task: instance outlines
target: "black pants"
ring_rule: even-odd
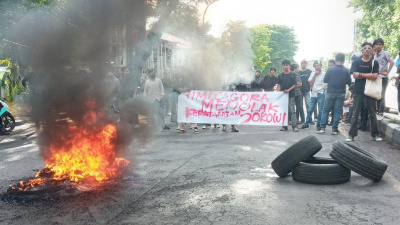
[[[350,136],[356,137],[358,133],[358,119],[363,101],[364,101],[365,98],[370,118],[370,120],[371,124],[370,129],[372,137],[374,137],[379,136],[379,132],[377,122],[376,114],[375,112],[376,100],[363,94],[361,94],[355,93],[353,99],[353,112],[351,120],[351,127],[349,133]]]

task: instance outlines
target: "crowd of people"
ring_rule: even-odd
[[[270,68],[270,74],[261,79],[259,71],[256,71],[255,78],[251,84],[251,91],[282,91],[289,95],[288,114],[289,124],[294,132],[298,132],[299,128],[304,129],[309,129],[311,125],[316,125],[316,132],[319,134],[325,134],[327,125],[332,125],[332,135],[337,135],[339,132],[339,122],[350,126],[349,135],[345,141],[352,142],[358,134],[359,129],[365,131],[369,129],[375,141],[382,141],[377,123],[377,116],[382,117],[385,111],[386,106],[385,101],[386,89],[389,82],[388,75],[394,65],[394,61],[392,56],[387,51],[383,50],[384,42],[380,37],[372,43],[366,42],[362,44],[361,48],[362,56],[354,58],[350,70],[344,66],[345,59],[345,55],[341,53],[336,54],[335,60],[329,60],[327,70],[323,71],[321,62],[317,61],[313,63],[314,71],[307,69],[308,61],[302,60],[300,69],[298,64],[293,64],[288,60],[282,60],[282,73],[275,77],[276,68]],[[382,89],[380,98],[374,98],[365,94],[366,80],[382,79]],[[390,79],[396,80],[396,85],[398,89],[398,93],[399,111],[400,111],[400,89],[399,80],[400,64],[398,59],[395,65],[397,68],[397,74]],[[288,130],[288,126],[284,126],[279,130],[284,131]],[[307,113],[304,112],[304,104]],[[355,80],[352,82],[351,76]]]
[[[350,70],[344,66],[345,54],[338,53],[334,60],[329,60],[327,71],[323,70],[322,62],[314,60],[313,71],[308,68],[308,61],[302,60],[300,64],[292,63],[288,60],[282,60],[282,74],[276,75],[276,68],[269,68],[269,74],[262,78],[260,70],[255,70],[255,77],[249,86],[239,84],[225,88],[224,91],[241,91],[262,92],[281,91],[289,95],[288,124],[295,133],[302,129],[309,129],[311,125],[315,125],[317,134],[324,134],[328,125],[332,126],[332,134],[336,136],[339,132],[339,123],[351,126],[347,140],[352,142],[358,134],[359,129],[363,131],[370,130],[371,134],[375,141],[381,141],[377,121],[377,116],[382,116],[385,111],[385,93],[389,82],[388,74],[394,65],[393,57],[387,51],[383,50],[384,42],[380,37],[372,43],[364,42],[361,47],[362,55],[352,59],[352,64]],[[154,104],[155,114],[152,118],[148,118],[149,123],[156,123],[165,130],[171,130],[166,124],[166,115],[171,116],[171,123],[177,123],[177,113],[178,95],[193,89],[198,89],[196,81],[178,73],[172,76],[160,79],[156,77],[156,70],[150,68],[138,83],[137,88],[133,88],[127,80],[130,72],[128,68],[120,68],[117,73],[121,92],[126,94],[119,96],[120,101],[124,101],[132,96],[141,94],[146,97]],[[382,79],[382,90],[381,99],[375,99],[364,94],[366,80]],[[199,134],[199,127],[206,129],[213,127],[217,129],[221,127],[221,124],[201,124],[203,125],[178,123],[177,129],[179,133],[186,133],[186,127],[190,127],[195,134]],[[400,63],[396,61],[397,75],[390,78],[396,80],[396,86],[400,89],[399,81]],[[239,132],[238,128],[234,125],[229,125],[232,132]],[[138,116],[135,114],[133,123],[138,126]],[[222,123],[222,131],[227,131],[228,125]],[[283,126],[280,131],[288,131],[288,126]],[[397,98],[400,104],[400,90]]]

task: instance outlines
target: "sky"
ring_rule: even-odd
[[[246,25],[250,27],[255,25],[264,24],[286,25],[294,28],[299,45],[295,60],[299,62],[303,59],[310,60],[319,59],[322,57],[325,59],[332,59],[334,52],[340,52],[347,53],[353,51],[354,35],[354,19],[361,17],[359,13],[354,13],[352,8],[347,8],[349,0],[220,0],[210,6],[205,17],[205,21],[207,21],[212,25],[210,34],[216,37],[220,37],[226,25],[229,21],[246,20]]]

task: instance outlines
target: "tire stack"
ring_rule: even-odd
[[[322,149],[322,145],[315,136],[309,136],[292,145],[272,161],[271,165],[276,174],[280,177],[284,177],[292,172],[293,180],[304,183],[325,185],[346,183],[350,180],[351,170],[363,176],[376,182],[381,180],[387,168],[387,164],[377,157],[357,147],[342,141],[335,141],[333,144],[333,149],[330,153],[331,158],[315,157],[314,155]]]

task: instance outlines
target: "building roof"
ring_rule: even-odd
[[[160,39],[167,42],[171,45],[173,45],[179,47],[185,48],[189,48],[191,47],[191,43],[190,42],[180,38],[167,33],[165,33],[163,32]],[[147,34],[148,36],[149,31],[146,31],[146,36],[147,38]]]

